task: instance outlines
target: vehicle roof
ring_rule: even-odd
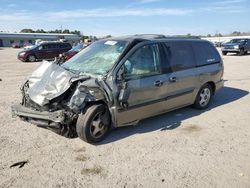
[[[150,41],[168,41],[172,40],[177,41],[175,40],[182,41],[204,41],[197,37],[192,37],[174,36],[168,37],[168,36],[156,34],[142,34],[138,35],[131,35],[119,37],[112,37],[104,40],[121,40],[131,42],[135,40]]]
[[[64,43],[71,44],[69,42],[55,41],[43,41],[38,45],[45,44],[49,44],[60,43]]]

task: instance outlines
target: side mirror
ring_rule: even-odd
[[[123,65],[118,72],[117,77],[118,82],[119,81],[123,81],[125,78],[125,69],[124,65]]]
[[[123,82],[122,87],[119,94],[118,100],[121,107],[125,109],[128,108],[129,104],[128,101],[130,94],[130,90],[126,82]]]

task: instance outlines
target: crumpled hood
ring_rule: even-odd
[[[73,82],[83,78],[76,75],[66,70],[62,67],[57,64],[52,62],[44,61],[32,74],[28,79],[29,85],[27,92],[28,95],[31,100],[41,106],[43,106],[49,103],[49,101],[59,96],[64,93],[67,89],[69,89],[72,83]],[[85,80],[86,79],[90,78],[87,76],[85,76]]]

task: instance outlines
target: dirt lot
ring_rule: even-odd
[[[215,97],[210,108],[203,111],[195,110],[189,107],[143,121],[138,126],[122,128],[114,131],[99,145],[95,146],[85,143],[78,138],[74,139],[67,139],[47,130],[39,128],[11,117],[10,106],[20,101],[21,97],[19,88],[26,77],[36,68],[39,63],[21,63],[16,58],[17,50],[4,48],[0,50],[0,129],[0,187],[6,188],[11,187],[88,187],[250,187],[250,73],[250,55],[241,57],[232,55],[224,57],[226,86]],[[11,164],[28,159],[28,163],[21,168],[16,167],[10,168]]]

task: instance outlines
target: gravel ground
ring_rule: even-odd
[[[105,141],[96,146],[85,143],[78,138],[74,139],[68,139],[49,131],[11,117],[10,105],[20,102],[21,96],[19,88],[26,77],[37,67],[39,63],[22,63],[15,58],[18,50],[3,48],[0,51],[0,134],[0,187],[22,187],[26,188],[31,187],[131,187],[236,187],[250,187],[250,94],[250,55],[242,56],[231,55],[224,57],[225,73],[224,77],[227,81],[224,88],[215,96],[211,106],[208,110],[199,111],[189,107],[175,111],[140,122],[138,126],[117,129],[110,134]],[[21,168],[16,167],[10,168],[11,165],[20,161],[29,161]]]

